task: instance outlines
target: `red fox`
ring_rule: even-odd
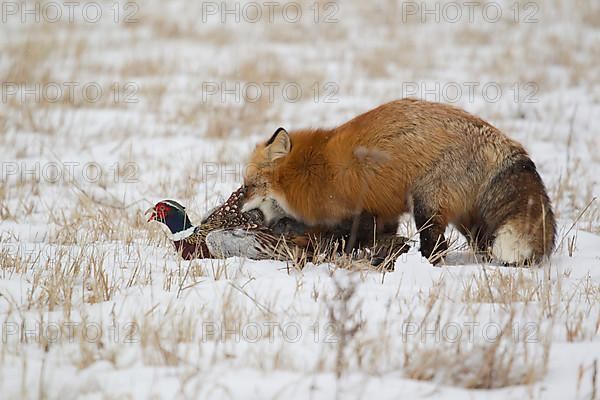
[[[243,173],[247,193],[243,211],[259,208],[269,222],[288,216],[310,226],[331,226],[360,215],[373,215],[379,225],[397,226],[399,216],[411,210],[420,236],[420,250],[423,256],[437,263],[447,250],[444,234],[447,224],[453,224],[477,251],[485,252],[493,258],[506,264],[538,263],[551,254],[554,247],[556,230],[551,204],[535,165],[522,146],[485,121],[462,110],[447,105],[405,98],[382,105],[334,129],[303,130],[289,133],[282,127],[267,141],[256,147]]]

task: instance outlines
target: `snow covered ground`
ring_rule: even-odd
[[[156,1],[120,2],[96,0],[80,2],[2,2],[0,45],[1,102],[0,107],[0,392],[3,398],[103,398],[319,399],[342,398],[599,399],[600,257],[600,170],[600,4],[593,0],[435,2],[377,1],[216,2]],[[239,186],[242,164],[254,145],[280,126],[290,128],[333,126],[386,101],[406,96],[455,104],[490,121],[526,146],[545,180],[559,220],[559,248],[548,264],[531,270],[477,264],[459,238],[445,266],[433,267],[414,250],[398,259],[394,271],[385,274],[345,262],[299,267],[291,263],[240,259],[181,261],[159,226],[146,223],[142,212],[160,199],[173,198],[186,205],[194,222]],[[402,234],[414,235],[414,224],[405,223]]]

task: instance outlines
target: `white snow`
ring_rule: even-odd
[[[411,3],[391,0],[330,2],[298,1],[304,16],[296,23],[282,18],[283,5],[275,7],[274,23],[269,21],[266,5],[259,22],[211,13],[213,2],[167,1],[127,3],[83,2],[69,23],[66,5],[60,22],[37,21],[5,2],[0,29],[0,71],[3,97],[0,106],[0,390],[3,398],[62,398],[361,399],[436,398],[455,399],[598,399],[597,361],[600,356],[600,213],[599,196],[600,56],[600,5],[593,0],[529,2],[499,1],[476,5],[472,23],[465,5],[459,22],[422,14],[421,7],[451,13],[446,2]],[[332,127],[375,106],[406,95],[455,104],[486,119],[526,146],[546,183],[559,223],[559,247],[548,263],[528,270],[478,263],[455,231],[447,232],[457,240],[445,266],[433,267],[415,249],[397,259],[394,272],[384,273],[345,262],[308,264],[301,270],[293,263],[242,259],[181,261],[174,251],[165,230],[147,222],[142,212],[162,199],[177,199],[197,222],[241,184],[244,161],[255,145],[280,128]],[[94,24],[81,15],[84,3],[102,7],[102,19]],[[481,12],[498,7],[504,12],[497,22],[488,22]],[[64,95],[56,102],[46,101],[58,84]],[[98,85],[103,91],[95,103],[86,99]],[[406,222],[401,233],[414,236],[414,224]],[[68,82],[76,82],[73,99],[66,98]],[[405,15],[407,5],[420,7],[416,15]],[[254,96],[257,86],[263,90],[257,102],[243,100]],[[131,12],[138,22],[122,23]]]

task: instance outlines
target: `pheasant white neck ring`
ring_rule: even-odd
[[[174,241],[179,241],[183,240],[187,238],[193,234],[196,228],[196,227],[193,226],[185,230],[170,235],[170,239]]]

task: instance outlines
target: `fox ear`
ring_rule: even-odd
[[[279,128],[268,141],[266,147],[270,161],[274,161],[287,155],[290,151],[291,147],[291,143],[288,132],[283,128]]]

